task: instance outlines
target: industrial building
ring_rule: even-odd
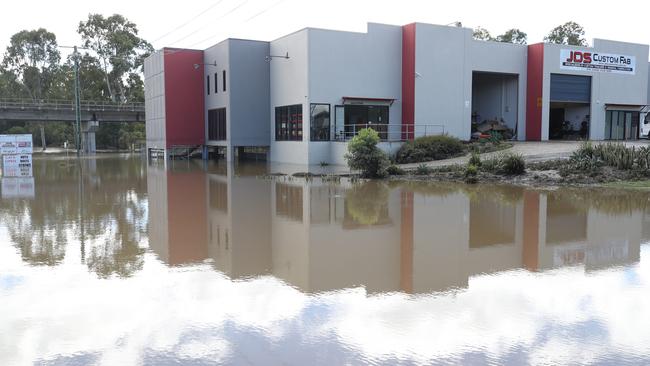
[[[205,158],[212,151],[223,153],[229,161],[242,154],[260,153],[273,162],[304,164],[343,164],[347,141],[361,128],[371,126],[378,131],[382,140],[380,147],[389,153],[396,151],[403,142],[423,135],[448,134],[467,141],[485,126],[497,126],[507,137],[518,140],[581,139],[604,140],[636,139],[647,134],[645,116],[648,111],[648,45],[595,39],[591,48],[551,44],[524,45],[473,40],[471,29],[418,23],[399,26],[370,23],[365,33],[306,28],[270,42],[227,39],[203,51],[165,48],[151,55],[145,63],[147,146],[150,155],[174,156],[201,150]]]

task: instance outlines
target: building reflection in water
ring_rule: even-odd
[[[208,261],[233,279],[271,274],[307,292],[321,292],[363,285],[369,293],[398,291],[420,293],[467,287],[471,276],[520,268],[539,271],[570,265],[583,265],[586,271],[637,262],[649,216],[646,212],[647,197],[644,193],[590,189],[533,190],[506,186],[479,186],[383,182],[343,183],[337,184],[286,177],[262,178],[265,167],[218,165],[205,168],[189,163],[183,168],[167,169],[155,166],[148,167],[150,246],[160,259],[171,265],[185,265]]]

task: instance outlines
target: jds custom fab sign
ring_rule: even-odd
[[[596,52],[562,49],[560,55],[560,59],[561,63],[560,68],[566,70],[590,71],[599,72],[604,72],[635,75],[635,69],[636,61],[634,56],[620,55],[600,53]]]

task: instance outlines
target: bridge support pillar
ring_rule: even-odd
[[[87,122],[82,122],[81,126],[82,138],[81,147],[84,154],[96,154],[96,132],[99,126],[99,121],[89,121]]]

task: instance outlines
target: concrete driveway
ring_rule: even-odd
[[[577,141],[546,141],[542,142],[513,142],[514,146],[509,149],[491,153],[481,154],[481,157],[484,159],[506,152],[521,154],[527,162],[533,162],[550,160],[569,157],[572,152],[578,149],[581,143]],[[470,156],[469,154],[464,156],[450,159],[440,160],[423,163],[416,163],[404,164],[398,165],[404,169],[415,168],[422,164],[432,167],[438,167],[457,164],[466,164]],[[650,146],[650,140],[640,140],[636,141],[629,141],[621,142],[628,146]],[[607,143],[607,141],[593,141],[594,144]]]

